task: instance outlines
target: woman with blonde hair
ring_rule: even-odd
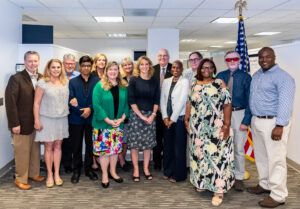
[[[131,156],[133,164],[133,174],[132,178],[134,182],[139,182],[140,180],[138,162],[138,155],[139,151],[143,151],[144,155],[144,162],[143,167],[144,175],[147,180],[152,180],[152,176],[149,170],[149,166],[151,153],[151,149],[156,145],[156,126],[155,119],[159,104],[160,96],[160,85],[158,80],[153,77],[154,70],[152,65],[152,61],[146,56],[141,56],[138,60],[133,73],[134,77],[130,79],[128,90],[128,99],[132,109],[130,113],[129,121],[130,125],[127,143],[128,146],[131,151]]]
[[[92,74],[95,75],[101,79],[104,73],[104,71],[107,65],[108,59],[107,61],[107,57],[106,55],[102,53],[99,53],[95,55],[93,62],[92,70]]]
[[[108,60],[106,55],[102,53],[97,53],[94,58],[93,60],[93,64],[91,74],[98,77],[101,81],[101,79],[104,73],[104,71],[107,65]],[[95,156],[94,155],[93,160],[92,168],[94,171],[98,171],[99,169],[97,160]]]
[[[94,129],[93,134],[94,155],[99,156],[102,173],[102,188],[109,188],[108,167],[110,168],[110,175],[113,180],[118,183],[122,183],[123,179],[116,174],[116,167],[118,155],[122,150],[122,142],[124,121],[128,115],[127,84],[120,76],[119,67],[116,62],[109,62],[102,77],[101,81],[97,83],[93,91],[93,105],[94,113],[92,123]]]
[[[47,175],[46,186],[49,188],[54,186],[54,183],[60,187],[63,183],[59,173],[61,158],[61,151],[62,139],[69,137],[68,128],[68,116],[69,112],[68,101],[69,93],[68,84],[68,80],[65,75],[62,63],[59,59],[51,59],[47,64],[45,69],[43,78],[39,80],[35,91],[34,108],[34,126],[37,131],[35,141],[44,142],[45,148],[44,156],[47,169]],[[54,178],[52,168],[54,163]]]
[[[128,119],[126,119],[124,123],[124,132],[123,143],[122,147],[123,147],[122,151],[119,155],[119,163],[122,170],[127,171],[130,169],[130,165],[126,160],[127,146],[127,142],[129,127]],[[121,62],[120,66],[120,70],[121,76],[128,84],[132,76],[134,67],[134,64],[131,58],[127,57],[125,57]]]

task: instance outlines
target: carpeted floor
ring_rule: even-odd
[[[212,208],[211,201],[212,194],[208,192],[198,193],[194,190],[188,180],[181,183],[172,183],[164,180],[161,172],[153,171],[154,179],[148,182],[142,175],[140,183],[134,183],[131,178],[131,172],[126,172],[120,171],[119,175],[124,178],[124,183],[120,184],[111,181],[109,189],[103,189],[100,184],[100,181],[90,181],[86,176],[82,175],[78,184],[74,185],[70,182],[71,175],[61,174],[65,184],[61,187],[57,186],[48,190],[45,186],[45,182],[40,183],[30,182],[34,188],[28,191],[22,191],[15,187],[13,183],[13,171],[9,171],[5,176],[0,179],[0,208],[7,209],[27,208],[34,209],[44,209],[48,208],[67,209],[75,208],[86,209],[102,208],[115,209],[159,208],[178,209],[186,208],[193,209],[197,209]],[[237,192],[232,190],[225,195],[223,203],[219,208],[230,209],[251,209],[260,208],[257,203],[261,199],[266,195],[255,196],[246,192]],[[285,205],[278,207],[280,209],[300,209],[300,174],[296,171],[289,167],[288,172],[288,182],[289,196]],[[251,175],[251,179],[245,182],[246,186],[257,185],[257,175],[254,163],[247,163],[247,169]]]

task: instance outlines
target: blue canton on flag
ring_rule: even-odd
[[[242,16],[239,17],[238,34],[237,45],[235,51],[237,51],[240,55],[241,59],[240,64],[240,69],[246,72],[250,72],[250,65],[248,53],[245,30],[243,18]]]

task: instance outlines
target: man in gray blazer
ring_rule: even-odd
[[[37,72],[39,64],[39,54],[34,51],[29,51],[25,53],[24,58],[25,69],[11,76],[7,85],[5,92],[5,102],[8,121],[8,126],[12,133],[15,159],[15,184],[22,190],[27,190],[31,188],[30,184],[28,184],[28,178],[34,181],[40,182],[44,180],[44,177],[40,176],[40,144],[34,141],[35,135],[34,125],[33,106],[36,81],[42,76]]]

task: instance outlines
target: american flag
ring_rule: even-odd
[[[238,29],[238,34],[237,45],[235,49],[240,55],[241,59],[240,65],[240,69],[246,72],[250,72],[250,65],[248,53],[248,49],[246,39],[245,29],[244,25],[244,21],[242,16],[239,16]]]
[[[241,59],[240,64],[240,70],[242,70],[249,73],[250,71],[250,65],[248,53],[248,49],[247,45],[245,29],[243,17],[241,16],[239,16],[238,29],[238,34],[237,45],[235,51],[237,51],[240,55]],[[252,135],[250,129],[248,129],[247,138],[246,142],[244,146],[245,153],[245,157],[251,161],[254,161],[254,153],[253,146]]]

